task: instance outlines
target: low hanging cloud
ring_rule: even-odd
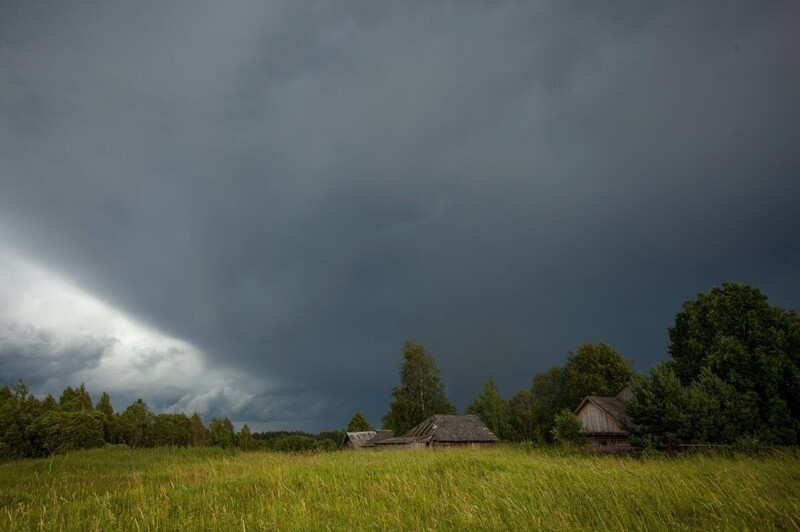
[[[121,410],[138,398],[144,398],[155,411],[199,413],[206,419],[227,416],[238,422],[249,422],[254,426],[272,427],[276,423],[317,423],[331,414],[320,398],[299,387],[272,384],[266,379],[249,377],[236,371],[209,367],[202,352],[185,341],[170,337],[140,324],[55,275],[32,263],[0,253],[0,275],[15,282],[17,290],[4,290],[4,305],[0,317],[0,382],[11,384],[22,377],[33,393],[39,396],[50,394],[58,398],[65,387],[84,383],[96,401],[103,390],[109,392],[116,408]],[[37,319],[39,326],[20,321]],[[98,331],[105,331],[114,335],[103,335]]]
[[[292,389],[274,389],[262,394],[252,393],[227,385],[217,386],[203,393],[187,393],[174,404],[168,407],[165,411],[190,413],[197,412],[207,419],[227,417],[244,422],[249,422],[253,427],[292,428],[330,419],[336,410],[323,398],[302,388]],[[326,426],[331,429],[336,426]]]
[[[0,243],[8,254],[33,259],[115,310],[177,342],[155,346],[123,339],[113,321],[96,313],[95,338],[120,338],[87,376],[141,394],[167,408],[181,401],[219,411],[222,406],[279,417],[318,415],[315,428],[343,425],[357,408],[377,422],[396,383],[402,343],[412,335],[434,353],[455,404],[464,406],[487,376],[494,376],[505,394],[530,384],[531,374],[559,362],[581,342],[607,340],[643,369],[666,357],[667,329],[683,301],[727,279],[756,284],[780,306],[800,307],[800,249],[795,229],[800,128],[799,7],[795,2],[732,2],[575,6],[566,3],[434,1],[384,5],[358,0],[333,3],[279,2],[132,4],[5,3],[0,8],[0,190]],[[19,288],[0,285],[0,308],[9,319],[45,330],[61,312],[33,313],[19,307]],[[267,390],[305,389],[269,403]],[[186,368],[217,372],[212,383]]]
[[[8,320],[0,320],[0,382],[10,383],[23,376],[31,386],[37,387],[56,376],[69,376],[80,371],[97,368],[103,356],[112,350],[118,342],[115,338],[101,337],[89,334],[77,335],[65,335],[49,330],[36,327],[30,324],[22,324]]]

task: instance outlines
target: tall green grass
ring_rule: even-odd
[[[349,529],[683,529],[800,529],[800,452],[791,450],[760,457],[732,457],[697,455],[674,458],[641,459],[611,456],[589,456],[521,446],[501,446],[492,449],[472,450],[377,452],[342,452],[301,455],[270,453],[231,453],[212,448],[132,450],[109,448],[0,465],[0,530],[70,529],[74,530]]]

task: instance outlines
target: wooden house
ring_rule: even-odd
[[[375,447],[381,449],[408,449],[458,447],[482,447],[496,444],[499,440],[476,415],[433,415],[412,429],[401,437],[389,438],[376,443]]]
[[[617,452],[628,451],[633,449],[629,441],[627,432],[624,427],[631,421],[626,411],[625,403],[631,398],[631,389],[630,384],[625,384],[613,397],[595,396],[586,396],[573,413],[579,418],[583,426],[583,432],[587,438],[591,447],[598,452]]]

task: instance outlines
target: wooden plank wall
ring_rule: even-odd
[[[583,425],[585,432],[624,432],[618,423],[610,416],[591,402],[587,402],[577,414]]]

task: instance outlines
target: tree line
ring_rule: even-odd
[[[508,399],[502,397],[494,381],[488,377],[474,400],[466,408],[466,414],[477,414],[501,440],[550,442],[561,439],[579,440],[580,424],[572,413],[586,395],[613,396],[625,383],[631,383],[633,396],[626,406],[631,420],[626,427],[635,446],[664,448],[697,443],[730,444],[745,442],[780,445],[796,445],[800,436],[800,317],[797,312],[770,305],[759,289],[742,283],[725,283],[684,303],[669,331],[671,360],[656,365],[645,375],[634,373],[631,362],[606,343],[585,343],[568,355],[565,364],[534,375],[530,387],[520,389]],[[404,345],[400,375],[401,385],[392,389],[392,400],[382,422],[384,427],[402,434],[432,414],[453,414],[457,412],[447,397],[438,367],[424,346],[410,339]]]
[[[585,395],[612,395],[633,378],[632,363],[605,342],[596,344],[588,343],[578,346],[575,353],[570,353],[565,364],[534,375],[531,386],[519,390],[508,399],[502,397],[495,382],[490,378],[484,379],[483,388],[466,408],[464,413],[477,415],[499,439],[509,441],[529,441],[552,442],[556,416],[565,408],[571,412]],[[398,434],[404,433],[431,415],[440,414],[457,414],[456,409],[446,396],[445,387],[434,359],[422,344],[410,339],[404,345],[400,375],[401,385],[392,389],[393,400],[382,420],[382,425]],[[362,413],[357,412],[350,426],[363,425],[355,422]]]
[[[133,448],[165,446],[213,446],[246,450],[304,451],[337,449],[343,433],[339,431],[311,434],[300,432],[278,432],[252,433],[247,423],[236,433],[229,418],[213,418],[207,425],[198,413],[188,416],[183,413],[154,413],[142,399],[138,399],[121,412],[114,412],[109,395],[105,391],[95,405],[83,384],[76,388],[67,386],[57,401],[51,394],[41,400],[31,394],[21,378],[15,385],[0,387],[0,459],[35,458],[73,450],[94,448],[109,444],[122,444]]]

